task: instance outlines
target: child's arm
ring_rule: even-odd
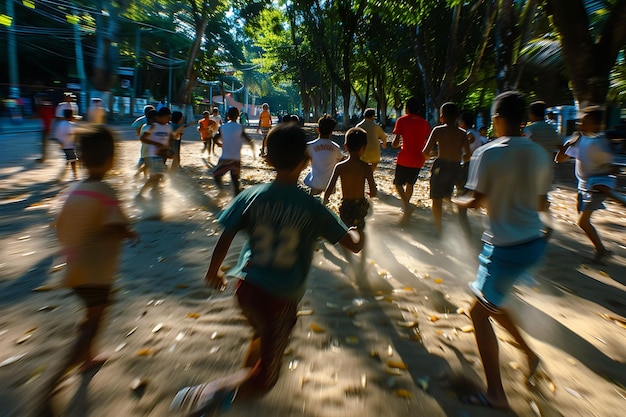
[[[471,158],[471,151],[470,146],[469,144],[479,140],[479,139],[474,137],[473,133],[469,133],[469,134],[464,141],[463,139],[462,145],[463,153],[463,163],[467,163]]]
[[[571,146],[567,144],[560,146],[559,150],[554,159],[554,162],[559,163],[567,161],[571,157],[565,153],[567,149]]]
[[[437,142],[436,134],[437,130],[437,128],[436,128],[432,130],[422,151],[423,156],[427,159],[430,158],[431,153],[434,147]]]
[[[360,252],[364,245],[363,233],[355,227],[351,227],[346,234],[339,242],[340,245],[354,253]]]
[[[236,233],[224,231],[220,237],[213,251],[209,268],[204,278],[207,284],[212,287],[221,291],[225,290],[227,284],[227,280],[224,272],[220,269],[221,265],[225,258]]]
[[[246,130],[242,130],[242,136],[248,143],[252,150],[253,156],[255,156],[255,147],[254,143],[252,139],[245,131]]]
[[[147,144],[158,146],[164,146],[160,143],[149,139],[155,125],[151,125],[150,129],[142,134],[140,138],[140,141]]]
[[[336,182],[339,175],[339,171],[336,165],[330,180],[324,193],[323,203],[325,206],[328,202],[330,196],[335,192],[336,188]]]
[[[400,142],[401,136],[402,135],[396,134],[393,141],[392,142],[392,148],[396,148],[400,147]]]

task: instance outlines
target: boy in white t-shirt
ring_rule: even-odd
[[[613,156],[606,138],[600,133],[603,113],[598,106],[590,106],[580,111],[581,120],[579,129],[561,148],[554,159],[558,164],[572,158],[576,158],[576,166],[575,170],[578,181],[578,202],[577,207],[579,214],[578,225],[583,230],[594,246],[596,251],[594,262],[600,262],[612,254],[603,244],[596,230],[590,222],[591,216],[595,210],[604,208],[603,201],[607,198],[613,199],[621,204],[626,206],[626,197],[613,190],[617,181],[614,173],[617,169],[613,164]]]
[[[165,159],[172,156],[171,148],[174,137],[174,133],[170,124],[171,111],[167,107],[163,107],[156,113],[155,123],[152,123],[148,129],[142,133],[140,138],[141,142],[148,145],[147,155],[144,159],[149,175],[148,179],[137,194],[137,198],[142,198],[145,190],[149,188],[155,190],[163,178],[165,171]]]
[[[342,160],[344,156],[338,144],[331,140],[332,132],[336,125],[336,120],[329,115],[324,115],[318,121],[318,129],[319,137],[316,139],[307,143],[307,153],[311,161],[311,170],[304,179],[304,183],[309,187],[311,195],[316,195],[325,190],[331,178],[335,165]]]
[[[75,147],[75,124],[73,121],[73,112],[70,108],[63,110],[63,119],[58,122],[55,129],[55,137],[59,142],[62,149],[65,155],[67,164],[70,166],[73,174],[73,179],[77,180],[77,170],[76,163],[78,159]]]
[[[230,172],[232,183],[234,190],[234,196],[238,195],[240,191],[241,150],[244,141],[248,143],[253,149],[254,156],[254,145],[251,138],[247,134],[241,124],[237,122],[239,115],[239,110],[235,107],[230,107],[228,111],[228,123],[222,124],[214,140],[218,147],[222,147],[222,154],[218,161],[217,165],[213,172],[213,177],[221,194],[223,190],[223,184],[222,179],[225,174]]]

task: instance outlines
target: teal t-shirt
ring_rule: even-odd
[[[320,236],[336,244],[347,232],[347,228],[339,218],[316,199],[294,185],[271,183],[251,187],[240,193],[220,215],[219,222],[229,232],[247,231],[249,237],[241,252],[238,263],[228,274],[245,280],[278,297],[290,299],[299,299],[304,295],[306,278],[312,261],[314,243]]]

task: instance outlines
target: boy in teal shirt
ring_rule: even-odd
[[[307,141],[305,132],[295,124],[281,124],[270,132],[267,138],[267,161],[278,171],[273,183],[254,186],[242,191],[221,214],[218,221],[225,228],[217,243],[205,279],[210,286],[222,290],[226,289],[227,281],[220,267],[235,236],[240,230],[245,230],[249,237],[241,253],[238,264],[229,274],[238,278],[236,294],[240,307],[255,331],[243,366],[252,368],[251,377],[238,389],[237,398],[262,395],[274,386],[278,378],[282,359],[290,334],[297,319],[297,306],[305,291],[306,279],[311,264],[315,240],[321,236],[333,243],[338,243],[355,253],[362,249],[363,243],[360,232],[353,228],[349,229],[319,201],[302,190],[297,185],[300,174],[307,165],[306,145]]]

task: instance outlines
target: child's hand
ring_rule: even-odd
[[[227,280],[224,272],[219,268],[216,273],[212,274],[209,270],[206,274],[204,279],[209,286],[216,289],[220,291],[224,291],[227,286]]]

